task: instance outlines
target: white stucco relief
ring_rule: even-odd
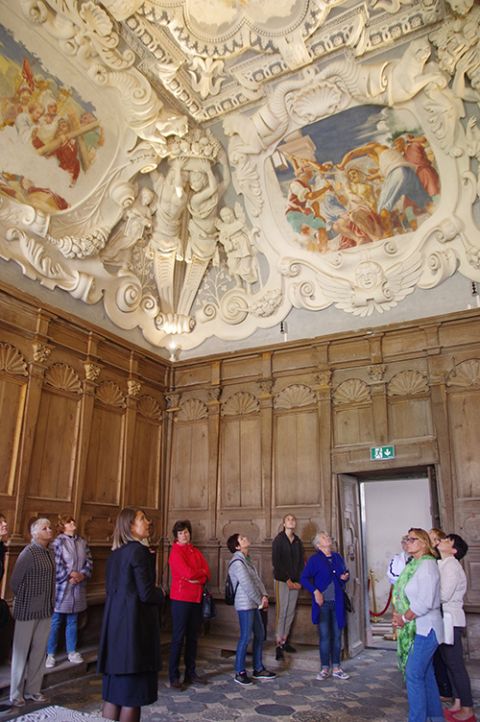
[[[135,55],[122,41],[118,23],[136,12],[158,13],[161,3],[142,4],[134,0],[104,2],[113,15],[95,2],[63,2],[61,14],[56,3],[24,0],[15,9],[4,1],[6,27],[65,84],[74,84],[79,94],[95,106],[96,118],[88,128],[106,128],[104,144],[96,150],[95,166],[64,190],[68,208],[53,212],[46,204],[28,205],[9,195],[0,195],[0,256],[19,265],[25,275],[50,289],[60,288],[86,304],[103,303],[109,318],[121,329],[139,328],[151,345],[193,348],[212,335],[225,339],[243,339],[259,328],[269,328],[283,320],[292,307],[319,310],[332,305],[357,317],[388,312],[416,288],[432,288],[456,272],[480,282],[480,241],[472,210],[480,189],[477,162],[480,156],[478,53],[479,8],[462,4],[428,39],[424,36],[405,46],[401,57],[360,63],[354,54],[338,55],[327,65],[310,62],[309,67],[270,86],[265,101],[251,111],[228,114],[223,121],[226,147],[207,128],[199,128],[163,101],[135,66]],[[360,130],[335,158],[321,142],[323,120],[344,123],[348,111],[352,123],[361,117],[370,134],[362,143]],[[267,5],[251,12],[220,3],[232,40],[251,23],[261,24]],[[221,87],[212,69],[203,61],[190,68],[201,96],[214,96]],[[430,190],[420,188],[418,168],[407,154],[413,148],[428,169]],[[412,2],[371,3],[386,14],[415,11]],[[202,20],[190,12],[189,28],[199,32]],[[301,4],[287,0],[275,5],[279,12]],[[175,12],[187,13],[190,4],[178,1]],[[416,183],[410,199],[402,184]],[[308,3],[317,20],[320,4]],[[48,173],[37,186],[50,186]],[[324,21],[335,3],[326,3]],[[358,52],[367,35],[358,38]]]

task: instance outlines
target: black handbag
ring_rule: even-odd
[[[10,609],[8,603],[4,599],[0,599],[0,630],[7,626],[11,618]]]
[[[202,618],[205,620],[209,620],[215,618],[216,614],[215,603],[213,598],[207,587],[204,587],[202,597]]]
[[[356,610],[354,610],[354,606],[352,601],[345,590],[343,590],[344,602],[344,607],[347,613],[352,613]]]

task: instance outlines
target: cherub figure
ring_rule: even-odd
[[[120,227],[111,237],[105,249],[102,253],[103,260],[113,265],[126,269],[130,258],[130,250],[141,239],[150,234],[152,227],[152,217],[153,213],[152,208],[156,199],[155,193],[149,187],[142,187],[134,201],[126,210],[123,216],[123,222]]]
[[[255,250],[248,233],[246,229],[245,214],[240,204],[236,202],[234,211],[231,207],[223,207],[220,211],[216,224],[219,234],[219,240],[225,251],[227,258],[227,267],[239,287],[245,285],[246,291],[251,291],[251,287],[258,279],[255,257]]]

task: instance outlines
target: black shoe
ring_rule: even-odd
[[[287,652],[288,653],[295,653],[297,652],[296,648],[287,642],[283,645],[283,650]]]
[[[10,704],[0,704],[0,713],[3,712],[9,711],[12,707],[12,705]]]
[[[275,660],[278,661],[284,660],[284,650],[283,646],[278,645],[277,647],[276,645],[275,656]]]
[[[194,673],[192,674],[187,676],[187,674],[184,679],[184,684],[188,685],[189,684],[195,684],[206,685],[208,684],[208,680],[206,676]]]
[[[184,691],[184,686],[180,681],[179,679],[175,679],[177,680],[170,681],[170,688],[175,689],[180,691]]]
[[[239,684],[243,686],[247,686],[252,685],[252,681],[248,676],[246,672],[244,671],[245,672],[237,673],[235,674],[234,681]]]
[[[260,670],[254,670],[253,675],[252,675],[254,679],[272,679],[276,678],[276,674],[267,670],[267,669],[264,668]]]

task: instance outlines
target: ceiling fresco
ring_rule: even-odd
[[[285,0],[250,2],[175,0],[20,0],[16,4],[0,0],[0,268],[14,263],[26,277],[48,289],[66,291],[77,303],[77,313],[98,303],[117,329],[140,332],[147,343],[160,350],[177,346],[192,350],[211,337],[233,341],[279,324],[294,308],[315,312],[331,307],[360,318],[388,313],[417,289],[432,289],[456,273],[480,282],[480,236],[475,219],[479,191],[480,117],[479,5],[469,0]]]

